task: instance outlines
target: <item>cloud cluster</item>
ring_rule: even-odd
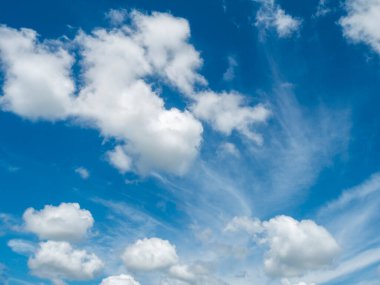
[[[58,206],[47,205],[41,210],[36,210],[32,208],[28,208],[24,213],[23,217],[25,224],[25,229],[37,235],[40,239],[44,240],[67,241],[77,241],[85,237],[89,229],[93,226],[94,220],[90,212],[86,210],[81,209],[79,204],[75,203],[62,203]]]
[[[80,281],[92,279],[103,270],[104,264],[96,255],[85,250],[75,248],[71,243],[83,240],[92,226],[94,222],[92,215],[88,210],[81,209],[79,204],[75,203],[62,203],[58,206],[46,205],[40,210],[29,208],[25,211],[23,216],[25,230],[34,233],[43,241],[36,245],[28,241],[15,239],[8,242],[8,246],[17,253],[29,255],[28,266],[32,274],[41,278],[49,279],[55,284],[65,284],[64,280]]]
[[[347,0],[346,5],[347,15],[341,18],[339,22],[343,28],[344,36],[353,41],[354,42],[360,42],[364,43],[368,45],[376,52],[380,54],[380,32],[379,28],[380,8],[380,0]]]
[[[144,175],[157,171],[172,173],[179,175],[184,174],[197,156],[201,146],[203,129],[200,119],[210,123],[215,129],[227,135],[236,130],[258,142],[263,140],[251,129],[252,125],[266,120],[268,111],[262,106],[247,107],[241,95],[233,94],[199,93],[196,89],[207,84],[206,79],[197,72],[203,63],[199,53],[189,42],[190,34],[189,23],[184,19],[175,17],[166,13],[154,13],[147,15],[135,11],[128,14],[131,23],[123,24],[126,11],[111,11],[108,16],[116,26],[110,29],[99,28],[88,34],[82,31],[71,41],[38,41],[36,32],[28,29],[15,30],[4,26],[0,27],[0,57],[5,76],[3,90],[4,95],[0,97],[0,106],[2,110],[9,111],[30,120],[70,120],[80,125],[97,129],[105,137],[113,140],[117,147],[107,155],[109,162],[122,172],[133,171]],[[159,90],[160,84],[166,84],[187,98],[192,103],[194,114],[185,109],[171,108],[166,107]],[[79,58],[80,68],[80,80],[74,80],[72,73],[74,58]],[[69,54],[67,44],[77,55]],[[207,105],[210,100],[216,101],[217,105]],[[230,123],[226,122],[232,115],[235,119]],[[80,81],[77,87],[73,82]]]
[[[270,29],[275,29],[279,37],[283,38],[288,37],[299,30],[301,26],[301,20],[293,17],[285,12],[279,5],[275,3],[275,0],[256,0],[261,6],[258,11],[256,15],[256,26],[263,29],[264,31]]]

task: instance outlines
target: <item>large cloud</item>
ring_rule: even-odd
[[[299,221],[287,216],[279,216],[263,223],[263,226],[266,232],[264,240],[269,249],[265,257],[264,264],[266,272],[271,275],[276,276],[297,276],[303,274],[309,270],[313,270],[318,269],[330,264],[340,251],[340,249],[334,238],[328,233],[326,229],[310,220],[305,220]]]
[[[177,263],[178,259],[175,246],[168,241],[157,238],[144,238],[146,239],[139,240],[134,243],[126,248],[122,256],[124,262],[128,269],[138,271],[151,271],[164,269]]]
[[[74,83],[70,77],[70,72],[73,61],[73,57],[58,44],[37,43],[35,31],[28,29],[17,30],[0,26],[0,57],[5,73],[5,80],[3,88],[4,95],[0,98],[0,107],[5,110],[13,112],[23,117],[34,120],[39,119],[53,120],[62,119],[68,116],[71,110],[73,102]]]
[[[69,243],[63,242],[48,241],[40,244],[40,247],[33,257],[29,258],[28,265],[33,275],[51,280],[56,283],[62,283],[62,280],[76,280],[81,281],[93,279],[103,268],[103,263],[96,255],[91,254],[84,250],[79,250],[73,249]]]
[[[123,274],[116,276],[111,276],[104,279],[102,281],[100,284],[101,285],[140,285],[140,283],[138,282],[131,276]]]
[[[116,27],[109,29],[96,28],[92,33],[79,32],[73,41],[66,40],[73,51],[78,51],[77,57],[80,62],[80,84],[76,90],[70,73],[75,58],[66,51],[61,41],[50,41],[38,42],[36,32],[25,29],[17,30],[6,27],[0,27],[0,57],[5,75],[4,94],[0,99],[0,105],[3,110],[10,111],[29,119],[61,120],[68,119],[85,126],[97,129],[104,137],[112,139],[116,145],[115,150],[108,153],[108,161],[122,172],[133,171],[144,175],[157,171],[172,173],[179,175],[184,174],[198,154],[201,145],[203,129],[199,120],[185,108],[166,107],[158,89],[161,84],[167,84],[186,97],[188,101],[193,103],[193,110],[199,118],[211,124],[214,129],[228,135],[235,130],[259,143],[263,140],[251,129],[252,125],[265,121],[269,113],[263,106],[249,107],[241,95],[224,93],[198,92],[198,87],[208,83],[198,72],[203,62],[199,54],[189,42],[190,34],[189,23],[184,19],[175,17],[166,13],[154,13],[147,15],[135,11],[129,14],[130,24],[122,24],[126,11],[122,11]],[[216,102],[215,106],[210,106],[209,101]]]
[[[35,233],[41,239],[45,239],[65,241],[77,241],[84,237],[92,226],[94,221],[90,212],[86,210],[81,209],[79,204],[75,203],[62,203],[58,206],[46,205],[43,209],[39,211],[29,207],[24,213],[23,217],[26,230]]]
[[[152,88],[142,77],[153,73],[154,66],[145,55],[148,50],[134,37],[142,33],[129,34],[123,30],[98,30],[92,35],[81,35],[76,39],[82,47],[85,84],[78,97],[77,110],[80,117],[88,123],[98,128],[104,136],[118,138],[125,144],[117,149],[119,152],[123,152],[130,162],[128,167],[133,167],[141,173],[147,173],[151,170],[162,170],[179,174],[183,174],[197,154],[201,142],[202,126],[189,112],[179,110],[175,108],[168,109],[164,108],[164,102]],[[116,156],[111,156],[114,165],[122,171],[128,170],[125,163],[120,164],[120,154]]]
[[[6,77],[1,105],[3,109],[30,119],[42,119],[53,120],[71,118],[81,123],[98,129],[104,136],[116,139],[131,162],[130,169],[145,174],[151,171],[165,171],[182,175],[196,156],[201,143],[202,125],[187,111],[182,111],[176,108],[165,108],[165,103],[145,77],[160,78],[184,92],[191,92],[193,85],[204,80],[195,70],[202,64],[198,54],[192,46],[187,43],[189,35],[189,27],[186,20],[173,17],[168,14],[155,13],[149,16],[135,12],[131,14],[132,24],[111,30],[97,29],[91,34],[80,33],[75,40],[82,57],[82,70],[84,83],[77,97],[73,97],[74,86],[70,77],[70,69],[73,62],[72,56],[60,47],[54,49],[51,42],[37,43],[35,31],[29,30],[16,30],[5,27],[0,28],[0,54]]]
[[[375,51],[380,54],[380,31],[379,27],[380,11],[380,0],[346,0],[346,7],[348,14],[340,19],[340,24],[342,25],[344,34],[347,38],[355,42],[362,42],[368,44]]]

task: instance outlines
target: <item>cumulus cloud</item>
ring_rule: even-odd
[[[195,84],[206,84],[206,80],[202,76],[198,74],[197,69],[202,65],[202,61],[198,53],[193,46],[187,43],[190,33],[190,28],[187,20],[180,18],[176,18],[164,13],[154,13],[150,17],[135,11],[133,18],[138,30],[136,34],[137,39],[146,47],[148,58],[157,72],[170,83],[184,93],[189,94],[193,93],[193,88]]]
[[[96,255],[83,250],[75,250],[68,242],[62,242],[49,241],[40,243],[40,246],[36,253],[28,261],[28,265],[33,275],[50,280],[57,284],[62,284],[63,280],[82,281],[93,279],[103,268],[103,263]]]
[[[264,255],[264,268],[267,274],[273,277],[297,277],[302,276],[311,270],[316,270],[329,266],[340,251],[340,248],[335,240],[327,230],[323,227],[310,220],[303,220],[299,221],[287,216],[278,216],[267,221],[260,222],[258,219],[254,219],[247,217],[236,217],[229,222],[225,228],[225,232],[234,232],[243,231],[254,237],[259,246],[268,248]],[[288,284],[288,279],[283,279],[284,284]]]
[[[259,144],[262,144],[262,136],[252,130],[252,126],[256,124],[266,122],[270,115],[270,111],[264,106],[260,104],[253,107],[246,106],[243,96],[237,93],[222,93],[220,94],[210,91],[197,94],[196,102],[191,106],[191,108],[194,114],[199,118],[207,122],[216,130],[228,135],[235,130],[243,135]]]
[[[283,38],[288,37],[300,29],[301,25],[301,20],[293,17],[285,12],[280,6],[275,3],[275,0],[255,0],[262,5],[261,6],[256,15],[256,21],[255,25],[263,29],[264,31],[270,29],[275,29],[279,37]]]
[[[80,208],[80,205],[76,203],[62,203],[58,206],[47,205],[41,210],[36,210],[32,208],[28,208],[24,213],[23,217],[25,224],[25,228],[26,230],[36,234],[41,239],[45,239],[65,241],[78,241],[84,237],[92,226],[94,222],[93,218],[90,212]]]
[[[360,42],[364,43],[368,45],[375,51],[380,54],[380,32],[379,28],[380,8],[380,0],[347,0],[346,5],[347,15],[341,18],[339,22],[343,29],[344,36],[354,42]]]
[[[52,121],[65,118],[69,115],[72,108],[73,101],[74,83],[70,76],[73,57],[57,43],[38,43],[37,39],[37,35],[35,31],[28,29],[17,30],[0,25],[0,60],[5,73],[5,79],[3,87],[3,96],[0,97],[0,105],[1,109],[12,112],[23,117],[33,120],[43,119]]]
[[[138,240],[133,244],[127,247],[123,253],[122,258],[124,262],[128,269],[136,271],[151,271],[164,269],[170,267],[178,262],[178,258],[175,246],[168,241],[157,238],[146,238],[141,240]]]
[[[236,93],[217,94],[212,92],[198,92],[198,87],[207,85],[207,80],[198,73],[203,62],[198,51],[189,43],[190,29],[188,21],[165,13],[154,13],[147,15],[134,11],[128,14],[123,10],[111,10],[106,16],[117,25],[110,29],[97,28],[91,33],[79,32],[73,41],[67,41],[79,60],[81,84],[76,88],[71,73],[74,58],[60,41],[38,41],[36,32],[28,29],[17,30],[6,27],[0,27],[0,57],[5,75],[4,95],[0,97],[1,108],[32,120],[40,119],[49,120],[70,120],[80,125],[97,129],[105,138],[113,140],[117,146],[107,154],[108,161],[122,172],[132,171],[145,175],[155,172],[166,172],[181,175],[187,171],[199,152],[202,140],[203,128],[199,118],[209,123],[217,130],[228,135],[234,130],[261,144],[262,137],[251,130],[252,125],[266,120],[269,112],[262,106],[250,107],[246,105],[242,96]],[[186,109],[170,108],[166,107],[156,83],[168,85],[187,97],[199,119]],[[78,169],[78,173],[85,177],[85,171]],[[128,24],[123,23],[126,16],[130,19]],[[210,103],[217,103],[211,107]]]
[[[334,238],[329,233],[326,229],[310,220],[297,221],[290,217],[284,216],[279,216],[263,223],[263,226],[266,232],[264,240],[269,249],[265,257],[264,264],[266,272],[271,275],[288,277],[301,275],[310,270],[316,270],[330,264],[339,253],[340,249]]]
[[[102,281],[100,284],[101,285],[140,285],[140,283],[138,282],[131,276],[123,274],[116,276],[111,276],[104,279]]]

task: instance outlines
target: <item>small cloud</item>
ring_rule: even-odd
[[[110,151],[108,151],[106,155],[109,163],[123,174],[131,170],[132,166],[132,160],[126,153],[122,146],[116,146],[114,150]]]
[[[7,244],[12,250],[13,251],[19,254],[28,255],[29,255],[35,252],[36,248],[36,246],[32,243],[28,241],[20,239],[11,239],[13,240],[9,240]]]
[[[240,152],[236,146],[232,143],[228,142],[225,142],[220,145],[218,149],[218,154],[221,156],[232,156],[237,158],[240,157]]]
[[[235,58],[231,56],[229,56],[228,59],[228,67],[224,74],[223,75],[223,80],[228,82],[233,80],[235,78],[236,74],[236,67],[238,66],[237,62]]]
[[[285,38],[290,36],[299,30],[301,26],[302,21],[300,19],[293,17],[285,12],[280,6],[275,4],[275,1],[271,0],[257,0],[261,5],[261,6],[256,15],[256,21],[255,25],[260,28],[264,31],[271,29],[275,29],[277,33],[280,38]]]
[[[106,18],[110,23],[111,24],[115,26],[122,24],[125,20],[128,14],[126,9],[110,9],[106,14],[105,16]]]
[[[331,12],[331,8],[328,7],[327,4],[328,1],[326,0],[320,0],[317,7],[316,12],[313,16],[315,18],[322,17],[326,15]]]
[[[86,168],[82,167],[79,167],[75,169],[75,171],[81,178],[86,180],[87,179],[90,177],[90,173],[89,172]]]

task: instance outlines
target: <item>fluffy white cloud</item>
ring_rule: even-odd
[[[193,46],[187,43],[190,33],[189,23],[185,19],[177,18],[165,13],[154,13],[149,16],[136,12],[132,14],[134,22],[138,29],[136,35],[137,39],[146,47],[148,59],[152,64],[156,71],[173,85],[186,94],[192,94],[195,83],[206,84],[206,80],[202,76],[197,73],[197,69],[202,65],[202,61],[198,53]]]
[[[112,30],[98,29],[91,34],[80,33],[75,40],[75,44],[79,47],[82,58],[82,70],[84,83],[75,98],[72,94],[75,88],[69,73],[74,60],[67,51],[52,42],[38,43],[35,32],[31,30],[16,30],[4,27],[0,28],[0,55],[6,76],[4,94],[1,98],[1,107],[26,118],[54,120],[70,118],[81,124],[96,128],[106,137],[115,139],[123,144],[123,150],[130,159],[130,165],[127,170],[125,160],[121,165],[120,159],[110,159],[122,171],[131,170],[145,174],[151,171],[165,171],[177,174],[183,174],[197,155],[201,142],[203,129],[201,123],[196,120],[191,113],[174,108],[166,109],[163,100],[146,79],[148,77],[160,78],[183,92],[191,93],[195,83],[205,83],[204,79],[196,72],[202,63],[198,53],[187,41],[190,35],[188,21],[162,13],[155,13],[149,16],[134,11],[130,16],[133,23],[127,26],[121,26]],[[109,16],[115,21],[122,22],[121,15],[113,11]]]
[[[202,126],[189,112],[179,110],[175,108],[168,109],[164,108],[164,102],[148,83],[142,79],[146,76],[156,74],[164,68],[153,61],[156,57],[150,55],[150,43],[146,43],[151,37],[165,43],[160,37],[169,34],[154,30],[149,21],[163,20],[172,24],[172,29],[178,30],[171,40],[177,43],[185,40],[180,32],[187,27],[182,25],[183,20],[178,20],[168,15],[155,14],[150,17],[135,13],[133,17],[137,31],[132,31],[127,27],[115,30],[107,31],[102,29],[98,30],[92,35],[81,34],[76,40],[82,47],[84,74],[86,84],[79,94],[77,108],[78,116],[87,123],[99,129],[104,136],[116,138],[126,143],[123,149],[119,148],[111,156],[111,161],[122,171],[127,171],[129,166],[141,173],[147,173],[152,170],[161,170],[178,174],[183,174],[197,154],[201,142]],[[176,53],[173,53],[172,60],[176,59]],[[169,62],[165,61],[161,64],[167,66]],[[132,163],[126,162],[127,156]],[[122,150],[126,156],[120,155]],[[174,73],[184,73],[179,70]],[[166,39],[168,45],[170,40]]]
[[[228,223],[224,230],[226,232],[235,232],[242,231],[249,234],[259,246],[267,248],[264,257],[264,268],[267,274],[273,277],[283,277],[282,283],[291,282],[285,277],[297,277],[304,276],[308,271],[321,269],[331,264],[340,251],[340,248],[335,240],[325,228],[317,224],[311,220],[303,220],[299,221],[287,216],[278,216],[267,221],[261,221],[247,217],[235,217]]]
[[[81,209],[79,204],[75,203],[62,203],[58,206],[46,205],[43,209],[39,211],[29,207],[24,213],[23,217],[26,230],[36,234],[41,239],[45,239],[67,241],[77,241],[84,237],[92,226],[94,221],[90,212],[86,210]]]
[[[94,254],[89,253],[84,250],[79,250],[73,249],[69,243],[63,242],[48,241],[40,244],[40,247],[36,253],[28,260],[28,265],[33,275],[51,280],[56,283],[63,283],[62,280],[76,280],[81,281],[93,279],[103,268],[103,262]]]
[[[253,107],[246,106],[243,96],[237,93],[224,93],[218,94],[211,91],[197,94],[195,103],[191,107],[194,114],[199,118],[209,123],[215,129],[229,136],[233,130],[236,130],[245,136],[259,144],[262,144],[262,137],[251,129],[254,124],[266,122],[270,115],[270,111],[264,106],[260,104]]]
[[[290,217],[284,216],[279,216],[262,223],[265,230],[265,236],[263,241],[266,243],[269,249],[265,257],[264,265],[267,273],[274,276],[283,276],[285,277],[298,276],[310,270],[318,269],[330,264],[340,251],[340,249],[334,238],[330,235],[326,229],[310,220],[297,221]]]
[[[4,26],[0,26],[0,57],[5,73],[5,80],[3,88],[3,96],[0,97],[0,105],[1,109],[13,112],[23,117],[33,120],[41,119],[50,120],[56,120],[66,118],[70,113],[72,107],[73,101],[74,84],[70,76],[73,59],[71,55],[56,43],[38,43],[36,31],[26,29],[16,30]]]
[[[301,25],[301,20],[300,20],[289,15],[275,3],[275,0],[256,0],[256,2],[260,2],[261,6],[256,15],[256,26],[261,27],[265,30],[273,28],[275,29],[279,37],[287,37],[294,33],[294,32],[298,31]]]
[[[102,281],[100,284],[101,285],[140,285],[140,283],[136,281],[133,277],[128,275],[123,274],[121,275],[115,276],[111,276],[104,279]]]
[[[178,259],[175,246],[168,241],[157,238],[144,238],[146,239],[139,240],[134,243],[126,248],[122,256],[124,262],[128,269],[132,270],[141,271],[148,271],[159,270],[167,268],[177,263]]]
[[[380,11],[380,0],[346,0],[346,7],[348,14],[340,19],[340,23],[343,28],[344,35],[349,39],[355,42],[362,42],[368,44],[375,51],[380,54],[380,31],[379,27]]]
[[[108,151],[107,153],[107,157],[110,164],[116,168],[122,173],[125,173],[131,170],[132,166],[132,160],[126,153],[122,146],[116,146],[112,151]]]
[[[80,32],[70,44],[71,47],[77,47],[81,65],[81,84],[76,90],[71,75],[71,70],[74,60],[59,41],[50,41],[38,42],[36,32],[27,29],[17,30],[5,27],[0,27],[0,57],[5,74],[4,95],[0,97],[1,108],[10,111],[29,119],[61,120],[69,119],[80,125],[97,129],[104,137],[113,139],[118,146],[107,154],[108,161],[122,172],[133,171],[144,175],[158,171],[181,175],[185,173],[198,154],[202,140],[203,127],[190,111],[176,108],[166,108],[159,91],[154,89],[154,83],[165,83],[175,88],[193,103],[192,108],[198,117],[210,123],[215,129],[229,135],[234,129],[260,144],[263,138],[251,129],[253,124],[266,121],[269,111],[261,105],[250,107],[245,105],[243,97],[236,93],[226,93],[218,94],[211,92],[198,93],[194,91],[198,85],[207,85],[206,80],[197,72],[203,62],[199,54],[189,42],[190,34],[189,23],[184,19],[175,17],[166,13],[154,13],[147,15],[135,11],[129,14],[130,24],[123,24],[126,11],[111,10],[106,16],[117,26],[111,29],[96,29],[91,33]],[[86,175],[83,170],[78,169],[79,173]]]

